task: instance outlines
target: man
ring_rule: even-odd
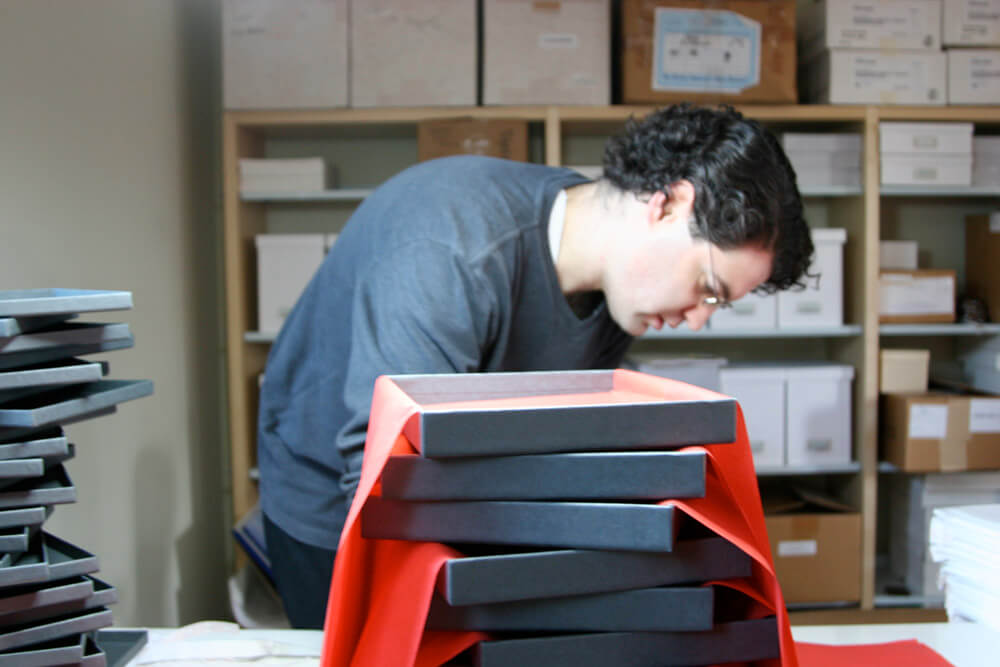
[[[616,367],[634,337],[663,326],[701,328],[714,311],[758,288],[771,292],[800,284],[813,251],[793,170],[773,135],[728,107],[712,111],[679,104],[628,123],[622,135],[607,142],[603,178],[593,183],[570,170],[471,156],[424,162],[391,178],[360,205],[293,310],[272,348],[261,391],[258,454],[266,537],[278,588],[293,626],[322,628],[331,570],[340,533],[359,478],[372,389],[381,374],[522,371]]]

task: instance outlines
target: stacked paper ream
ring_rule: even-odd
[[[861,187],[861,135],[854,133],[785,133],[782,137],[782,144],[796,174],[799,186],[823,187],[828,186]]]
[[[972,185],[977,186],[1000,186],[1000,137],[990,136],[975,136],[973,140],[973,166]]]
[[[941,564],[940,580],[945,592],[945,606],[950,619],[962,619],[978,622],[1000,631],[1000,570],[996,566],[996,558],[1000,550],[1000,504],[965,506],[934,510],[930,526],[930,552],[933,559]]]
[[[240,170],[240,190],[242,194],[301,192],[315,192],[324,190],[329,184],[326,166],[321,157],[295,159],[241,159],[239,164]]]

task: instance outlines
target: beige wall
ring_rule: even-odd
[[[122,405],[116,415],[67,427],[78,456],[66,465],[78,489],[78,503],[59,507],[45,528],[99,555],[101,578],[118,587],[120,602],[113,608],[117,625],[177,625],[228,614],[225,591],[227,536],[224,483],[219,214],[219,8],[216,0],[0,0],[0,289],[40,287],[110,288],[132,290],[136,308],[104,318],[129,323],[136,338],[136,348],[94,357],[111,361],[111,377],[153,379],[155,395]]]

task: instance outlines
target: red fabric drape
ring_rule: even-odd
[[[487,635],[469,632],[424,632],[424,624],[438,571],[445,560],[461,555],[442,544],[362,539],[358,514],[367,496],[379,494],[378,477],[391,454],[414,454],[413,447],[402,435],[405,424],[416,415],[420,407],[387,377],[376,381],[361,478],[340,541],[329,597],[321,663],[325,667],[370,667],[403,666],[432,667],[439,665]],[[796,667],[799,663],[781,592],[775,576],[754,469],[742,416],[738,410],[737,442],[707,446],[706,497],[673,502],[683,511],[751,555],[754,564],[752,577],[724,583],[745,592],[759,604],[754,616],[776,614],[779,623],[782,657],[780,661],[767,661],[766,666]],[[718,398],[718,394],[682,383],[618,369],[614,376],[614,392],[641,394],[667,400],[694,400]],[[810,644],[808,666],[833,664],[837,657],[823,663],[823,656],[833,656],[840,647],[830,647],[830,654]],[[559,395],[543,399],[558,405]],[[489,401],[475,401],[477,407],[489,407]],[[530,402],[537,407],[540,397],[531,397]],[[860,664],[853,659],[836,664]],[[887,667],[886,660],[879,660],[880,667]]]

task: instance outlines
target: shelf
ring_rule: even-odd
[[[844,464],[834,465],[800,466],[788,467],[756,467],[757,477],[795,476],[808,475],[843,474],[852,474],[860,472],[861,468],[860,462],[849,462]]]
[[[983,324],[973,323],[958,323],[954,324],[881,324],[878,329],[881,336],[934,336],[993,335],[1000,334],[1000,323],[987,323]]]
[[[861,335],[862,329],[860,325],[844,325],[824,327],[773,329],[750,329],[714,330],[710,328],[705,330],[695,331],[684,329],[650,330],[641,336],[642,339],[731,339],[754,338],[812,338],[849,337]]]
[[[929,197],[1000,197],[1000,187],[996,186],[905,186],[899,185],[895,186],[887,185],[880,188],[881,195],[886,196]]]
[[[277,336],[277,332],[248,331],[244,333],[244,341],[248,343],[255,343],[268,344],[274,341]]]
[[[861,196],[864,190],[859,186],[837,186],[831,185],[829,186],[800,186],[800,194],[804,197],[838,197]]]
[[[351,189],[333,189],[321,191],[281,192],[267,192],[241,193],[240,200],[246,202],[359,202],[363,200],[372,192],[374,188],[355,188]]]
[[[940,599],[936,599],[920,595],[900,595],[878,594],[874,596],[874,606],[877,608],[907,608],[914,607],[918,608],[939,609],[943,606]]]

